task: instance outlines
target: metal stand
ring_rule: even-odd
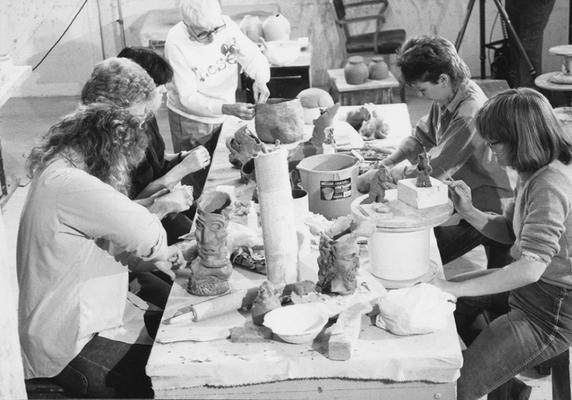
[[[509,38],[517,48],[520,54],[528,66],[529,74],[534,77],[536,73],[535,69],[530,60],[512,24],[505,9],[499,0],[493,0],[499,12],[500,18],[504,25],[509,31]],[[479,10],[480,16],[479,20],[480,32],[480,57],[481,79],[485,79],[486,75],[485,62],[486,62],[485,43],[485,0],[479,0]],[[476,0],[469,0],[463,24],[458,34],[455,42],[455,46],[458,52],[461,44]]]

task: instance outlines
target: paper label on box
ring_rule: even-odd
[[[328,201],[331,200],[336,200],[348,198],[352,196],[351,183],[351,178],[346,178],[348,179],[338,180],[320,181],[320,199]]]

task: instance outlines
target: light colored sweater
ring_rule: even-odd
[[[17,269],[19,288],[19,326],[22,355],[26,378],[55,376],[75,357],[94,334],[122,326],[127,297],[128,281],[128,269],[113,257],[105,248],[114,247],[118,252],[127,251],[149,261],[164,260],[168,257],[166,235],[158,218],[107,184],[61,159],[50,164],[40,175],[33,179],[21,217],[17,243]]]
[[[187,118],[204,123],[214,124],[223,122],[222,105],[236,103],[235,97],[238,81],[238,64],[252,78],[261,84],[266,84],[270,79],[269,63],[258,47],[242,33],[236,23],[226,16],[222,16],[227,27],[214,35],[212,43],[206,44],[191,40],[183,21],[176,24],[168,33],[165,44],[165,55],[174,70],[173,80],[167,85],[168,95],[167,105],[169,109]]]
[[[554,161],[527,178],[519,181],[514,207],[513,228],[516,236],[516,240],[511,250],[512,258],[519,259],[523,251],[537,255],[549,265],[540,279],[549,284],[572,289],[572,165],[565,165],[559,161]]]

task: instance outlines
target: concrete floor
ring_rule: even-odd
[[[6,168],[12,173],[16,172],[21,176],[23,185],[27,182],[23,167],[25,160],[25,156],[32,146],[35,140],[45,133],[49,127],[64,115],[74,110],[78,103],[78,97],[44,97],[40,98],[12,98],[0,110],[0,137],[2,141],[2,155],[8,159]],[[8,261],[12,275],[8,278],[15,282],[15,249],[19,218],[25,199],[28,187],[24,186],[17,189],[3,210],[6,231],[8,254]],[[445,271],[448,276],[471,270],[484,268],[485,262],[483,248],[478,248],[467,255],[445,266]],[[551,400],[551,384],[550,377],[540,377],[533,371],[528,371],[520,377],[534,388],[532,393],[531,400]],[[407,98],[412,125],[429,110],[429,102],[408,89]],[[158,113],[159,126],[164,137],[168,152],[172,150],[166,110],[163,106]],[[398,100],[398,92],[393,97]]]

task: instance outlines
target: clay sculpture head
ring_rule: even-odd
[[[258,289],[257,297],[255,299],[251,311],[251,313],[254,324],[258,325],[262,325],[266,313],[274,309],[281,307],[281,301],[280,296],[284,288],[279,286],[278,287],[269,281],[264,281]]]
[[[228,281],[232,272],[232,266],[229,259],[229,251],[227,245],[227,229],[231,207],[229,207],[231,203],[230,197],[227,193],[214,191],[206,194],[199,200],[197,209],[196,228],[196,236],[198,251],[198,256],[191,264],[192,274],[189,279],[188,289],[193,295],[208,296],[226,293],[230,288]]]
[[[255,113],[255,127],[256,133],[261,140],[266,143],[275,143],[276,140],[286,144],[302,140],[304,133],[303,109],[299,99],[280,99],[274,98],[269,100],[264,104],[256,104]]]
[[[263,144],[257,136],[245,125],[236,131],[233,137],[229,137],[226,142],[226,145],[230,152],[229,155],[229,162],[236,168],[240,168],[249,160],[256,156],[262,149]]]
[[[357,275],[359,267],[359,248],[356,242],[357,236],[370,236],[376,228],[371,222],[365,221],[359,224],[355,223],[351,218],[345,217],[340,217],[334,223],[330,229],[321,233],[319,248],[318,264],[319,268],[316,289],[323,293],[351,294],[354,293],[357,287]]]

